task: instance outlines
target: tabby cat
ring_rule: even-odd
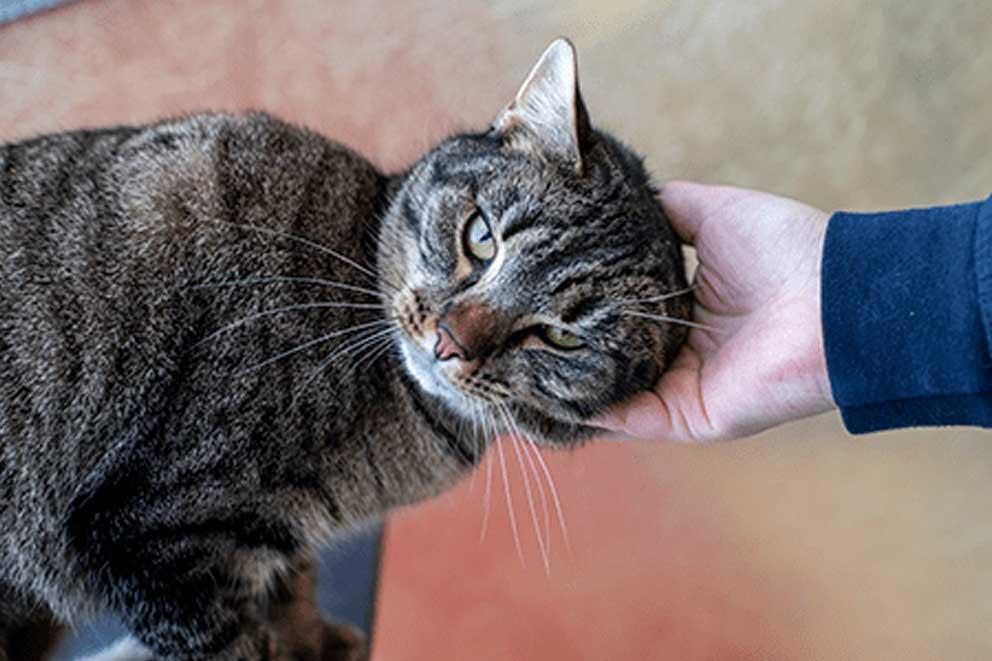
[[[637,155],[591,124],[579,93],[574,49],[559,39],[543,55],[513,99],[487,131],[448,138],[406,171],[388,176],[342,145],[264,114],[204,114],[148,125],[46,135],[0,148],[0,659],[24,657],[25,631],[53,631],[55,622],[73,623],[100,609],[118,613],[134,636],[117,647],[122,658],[199,659],[361,658],[360,641],[316,619],[308,577],[314,547],[388,510],[435,494],[472,469],[496,436],[513,431],[541,446],[574,447],[594,434],[583,421],[652,384],[682,341],[690,309],[680,248]]]

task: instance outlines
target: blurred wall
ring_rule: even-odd
[[[86,125],[143,120],[195,109],[261,107],[317,128],[360,149],[386,167],[399,168],[451,129],[483,126],[509,97],[543,47],[557,34],[570,35],[578,45],[583,89],[591,116],[645,153],[656,175],[759,187],[829,208],[873,209],[980,198],[992,191],[992,4],[983,1],[669,2],[627,0],[557,4],[502,0],[467,2],[361,0],[334,2],[88,0],[0,30],[0,139]],[[992,659],[992,436],[976,430],[926,430],[850,438],[833,414],[791,425],[746,442],[704,448],[598,444],[573,454],[548,454],[572,540],[570,553],[556,531],[549,575],[543,570],[516,464],[510,455],[511,485],[525,563],[517,558],[497,467],[485,541],[480,544],[486,471],[455,492],[395,516],[388,533],[375,657],[384,661],[428,659]]]

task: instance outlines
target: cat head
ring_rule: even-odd
[[[574,48],[561,38],[548,47],[516,95],[485,133],[454,136],[425,155],[406,175],[387,210],[378,259],[389,310],[399,328],[399,345],[405,367],[421,388],[464,417],[497,432],[517,426],[537,442],[570,442],[589,435],[585,420],[653,384],[684,338],[684,326],[651,317],[688,318],[689,304],[679,241],[668,223],[639,157],[607,134],[592,128],[580,94]]]

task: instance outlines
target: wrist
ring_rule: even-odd
[[[813,320],[814,333],[811,355],[815,358],[810,370],[810,378],[813,390],[812,405],[818,409],[818,413],[833,409],[837,407],[833,394],[827,363],[823,320],[823,298],[822,294],[823,278],[823,258],[826,242],[826,236],[831,214],[817,209],[813,223],[817,230],[817,235],[813,243],[812,272],[813,289],[812,296],[816,310]]]

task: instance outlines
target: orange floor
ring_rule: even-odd
[[[747,545],[747,537],[726,522],[717,508],[693,502],[693,493],[684,476],[668,475],[654,451],[593,447],[574,455],[545,454],[560,491],[571,546],[567,546],[549,496],[550,568],[546,569],[535,530],[547,530],[539,493],[534,495],[535,515],[529,508],[520,467],[508,444],[505,451],[516,521],[509,519],[497,453],[491,453],[494,479],[487,533],[484,538],[486,468],[455,491],[431,504],[396,516],[389,529],[379,620],[377,658],[410,660],[457,659],[737,659],[800,658],[804,635],[797,622],[810,591],[803,578],[778,570]],[[523,559],[518,555],[512,532],[514,525],[519,530]]]
[[[513,92],[533,59],[554,36],[565,32],[577,42],[586,100],[593,120],[614,128],[642,151],[658,174],[765,188],[830,208],[880,208],[984,197],[992,190],[992,47],[992,6],[981,0],[936,4],[921,0],[836,0],[808,3],[626,0],[566,3],[321,0],[85,0],[0,30],[0,139],[81,126],[145,120],[196,109],[261,107],[339,138],[390,168],[401,167],[452,128],[484,125]],[[499,470],[495,470],[487,538],[480,543],[486,472],[435,501],[393,515],[388,532],[374,657],[377,661],[747,659],[992,659],[992,436],[976,430],[918,431],[850,439],[834,414],[788,426],[747,442],[705,448],[598,444],[573,454],[548,454],[571,539],[570,552],[552,518],[551,570],[545,573],[516,457],[505,447],[524,563],[516,556]]]

